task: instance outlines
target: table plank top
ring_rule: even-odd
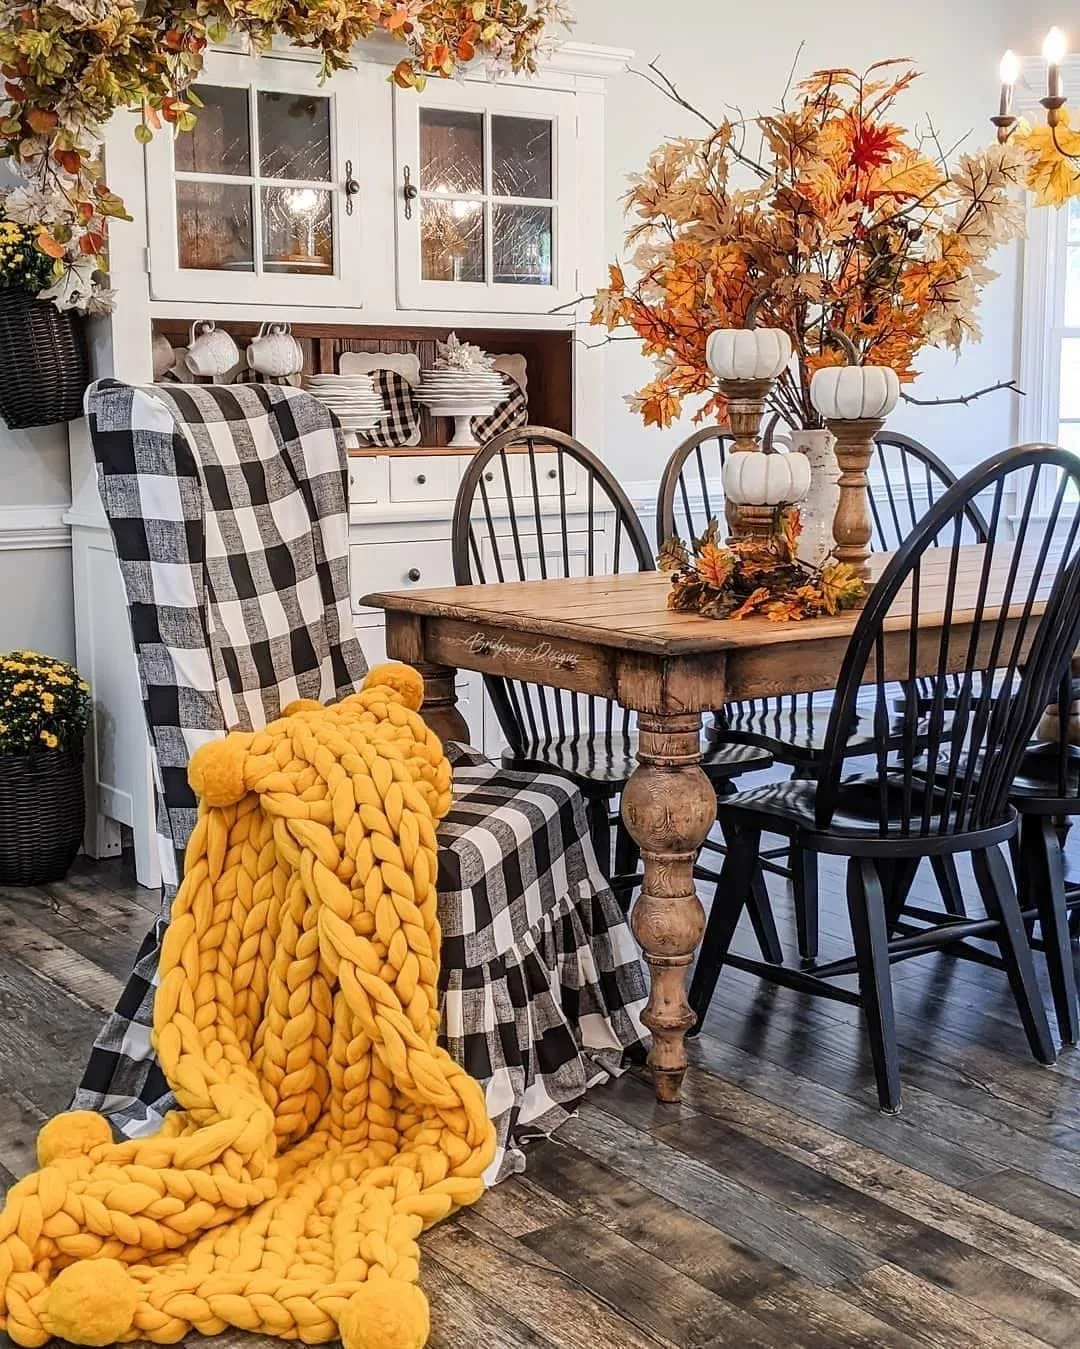
[[[717,620],[673,611],[667,607],[671,579],[658,571],[611,576],[570,578],[378,593],[365,596],[361,603],[393,612],[478,624],[657,655],[682,655],[850,636],[859,617],[855,610],[811,620],[775,622],[763,617]],[[947,605],[951,548],[931,548],[922,558],[917,615],[919,628],[941,628],[947,617],[957,624],[974,614],[984,571],[985,545],[961,547],[951,602]],[[1011,544],[994,546],[986,588],[991,597],[1002,592],[1014,557]],[[887,631],[911,628],[912,597],[910,583],[900,590],[884,623]],[[1026,550],[1017,565],[1017,590],[1023,594],[1037,560],[1036,550]],[[890,554],[878,554],[869,559],[875,575],[885,570]]]

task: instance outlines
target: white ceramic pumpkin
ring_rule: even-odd
[[[783,504],[794,504],[804,499],[810,489],[811,469],[809,460],[804,454],[796,452],[787,453],[740,452],[727,455],[723,472],[723,486],[726,498],[736,505],[777,506]]]
[[[719,329],[710,334],[707,343],[706,358],[709,369],[719,380],[738,381],[755,381],[776,379],[788,365],[792,354],[792,343],[787,333],[779,329],[762,328],[758,329]]]
[[[899,401],[900,388],[897,375],[891,368],[879,366],[837,366],[820,369],[814,374],[811,384],[811,402],[825,420],[861,420],[886,418]]]

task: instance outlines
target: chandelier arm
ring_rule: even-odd
[[[1058,136],[1058,129],[1056,124],[1051,124],[1051,131],[1053,144],[1055,148],[1061,156],[1075,163],[1080,163],[1080,154],[1076,154],[1066,151],[1060,143]]]

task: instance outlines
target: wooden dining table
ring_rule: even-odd
[[[650,1057],[656,1097],[677,1102],[686,1067],[685,1036],[696,1020],[687,1000],[686,977],[705,928],[705,914],[694,885],[695,858],[716,818],[716,795],[700,766],[702,714],[720,709],[724,702],[833,689],[858,616],[852,611],[812,620],[776,622],[761,617],[719,621],[669,610],[670,579],[656,572],[370,594],[362,602],[385,610],[387,654],[417,667],[427,680],[423,716],[443,739],[468,740],[468,728],[455,703],[455,675],[460,668],[615,700],[638,715],[638,764],[622,795],[622,817],[641,850],[644,878],[630,921],[650,973],[650,993],[642,1019],[654,1037]],[[943,629],[947,635],[947,668],[958,672],[971,661],[972,620],[984,567],[985,546],[961,547],[951,606],[945,610],[951,548],[929,549],[921,563],[917,608],[917,673],[939,669]],[[885,667],[888,678],[905,678],[910,668],[911,584],[898,592],[885,621]],[[1012,556],[1012,545],[997,545],[991,560],[988,593],[1004,581]],[[871,557],[872,575],[881,574],[889,555]]]

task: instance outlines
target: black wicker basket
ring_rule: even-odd
[[[89,363],[82,316],[69,310],[62,311],[49,301],[41,301],[20,290],[0,290],[0,414],[10,428],[24,428],[68,421],[82,416],[83,396],[89,382]]]
[[[0,757],[0,884],[29,886],[59,880],[67,873],[83,839],[85,807],[82,748],[71,748]]]

